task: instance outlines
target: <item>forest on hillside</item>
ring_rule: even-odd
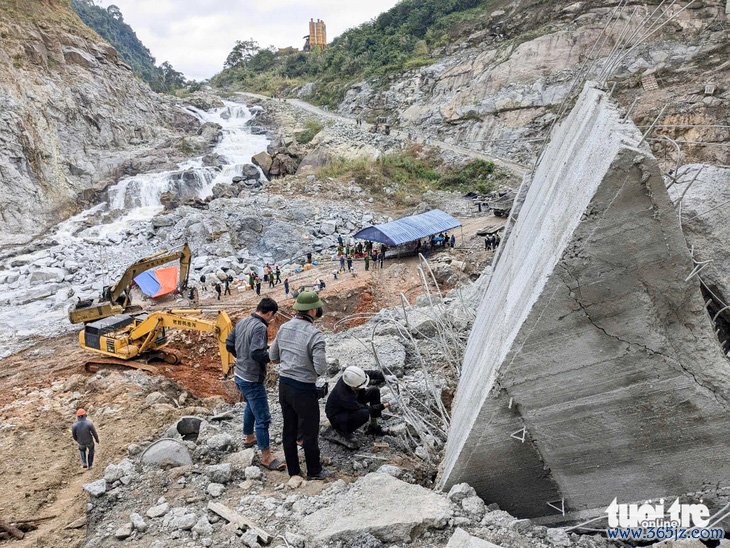
[[[121,10],[115,5],[111,5],[106,8],[95,5],[94,0],[71,0],[72,7],[85,24],[110,43],[118,52],[120,56],[132,69],[137,75],[150,85],[153,90],[159,92],[170,92],[185,86],[186,82],[184,75],[174,69],[170,63],[166,61],[159,66],[155,66],[155,59],[137,36],[135,32],[124,20]]]
[[[252,40],[237,41],[221,72],[210,81],[213,85],[224,88],[242,88],[254,91],[277,93],[308,81],[315,81],[311,99],[315,102],[333,107],[339,103],[352,83],[366,79],[433,63],[432,51],[447,43],[460,28],[486,12],[486,6],[496,4],[491,0],[404,0],[373,20],[347,31],[337,38],[322,51],[317,48],[307,53],[290,48],[279,50],[273,47],[263,48]]]

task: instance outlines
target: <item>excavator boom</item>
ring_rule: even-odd
[[[186,242],[180,249],[169,251],[163,251],[148,257],[141,259],[130,265],[116,284],[111,287],[105,287],[99,303],[81,303],[69,311],[69,320],[73,323],[86,323],[122,313],[127,309],[131,302],[129,291],[132,282],[135,277],[143,272],[175,260],[180,260],[179,281],[178,288],[184,290],[187,286],[191,260],[191,251]]]
[[[109,317],[87,324],[85,328],[79,335],[80,344],[82,348],[120,360],[132,360],[150,355],[155,355],[166,359],[166,353],[161,350],[167,344],[166,329],[180,329],[214,334],[217,338],[222,369],[224,376],[228,376],[236,359],[226,350],[225,340],[234,327],[226,311],[219,311],[215,321],[201,318],[201,310],[172,310],[164,312],[154,312],[143,318],[137,318],[127,315]],[[103,361],[96,360],[101,364],[109,362]]]

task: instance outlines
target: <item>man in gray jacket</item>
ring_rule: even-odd
[[[265,386],[266,367],[270,360],[268,350],[268,324],[278,312],[278,304],[271,298],[264,298],[259,303],[254,314],[238,322],[226,341],[226,348],[236,359],[234,374],[236,384],[245,399],[246,405],[243,412],[244,447],[258,446],[261,454],[260,463],[268,469],[283,471],[286,466],[272,454],[270,448],[269,427],[271,418]]]
[[[72,437],[77,442],[80,452],[82,464],[83,468],[91,469],[93,464],[95,452],[95,441],[99,443],[99,438],[95,428],[91,421],[87,420],[87,415],[85,409],[81,408],[76,411],[77,420],[72,427]]]
[[[322,468],[318,443],[320,412],[316,382],[318,377],[324,374],[327,368],[325,349],[325,340],[322,334],[314,325],[314,320],[323,314],[323,304],[316,293],[312,291],[301,291],[293,308],[298,312],[294,318],[282,325],[270,350],[271,361],[280,362],[279,371],[279,400],[283,415],[283,438],[282,443],[289,475],[301,475],[298,455],[297,442],[298,433],[303,442],[307,472],[307,480],[321,480],[331,475]]]

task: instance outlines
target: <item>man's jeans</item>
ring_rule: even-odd
[[[269,427],[271,419],[266,391],[263,383],[245,381],[235,376],[235,381],[246,402],[243,414],[243,435],[248,436],[253,434],[255,429],[257,445],[260,450],[264,450],[268,449],[270,444],[269,435]]]
[[[92,444],[87,446],[79,445],[80,452],[82,465],[85,467],[91,468],[93,464],[94,457],[95,451],[95,446],[92,442]]]

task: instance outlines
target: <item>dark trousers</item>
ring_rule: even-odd
[[[298,455],[297,440],[298,434],[303,441],[303,446],[308,475],[318,475],[322,469],[318,444],[320,417],[320,411],[316,391],[307,389],[301,389],[279,382],[279,401],[282,409],[283,419],[283,428],[282,443],[288,471],[290,476],[301,474]]]
[[[371,417],[376,418],[381,416],[383,412],[364,407],[351,411],[344,411],[328,418],[333,427],[338,431],[344,434],[350,434],[368,422]],[[360,403],[370,406],[381,403],[380,389],[376,387],[371,387],[359,392],[357,399]]]
[[[83,466],[90,468],[92,467],[95,453],[95,446],[93,443],[90,445],[79,445],[81,460]]]

